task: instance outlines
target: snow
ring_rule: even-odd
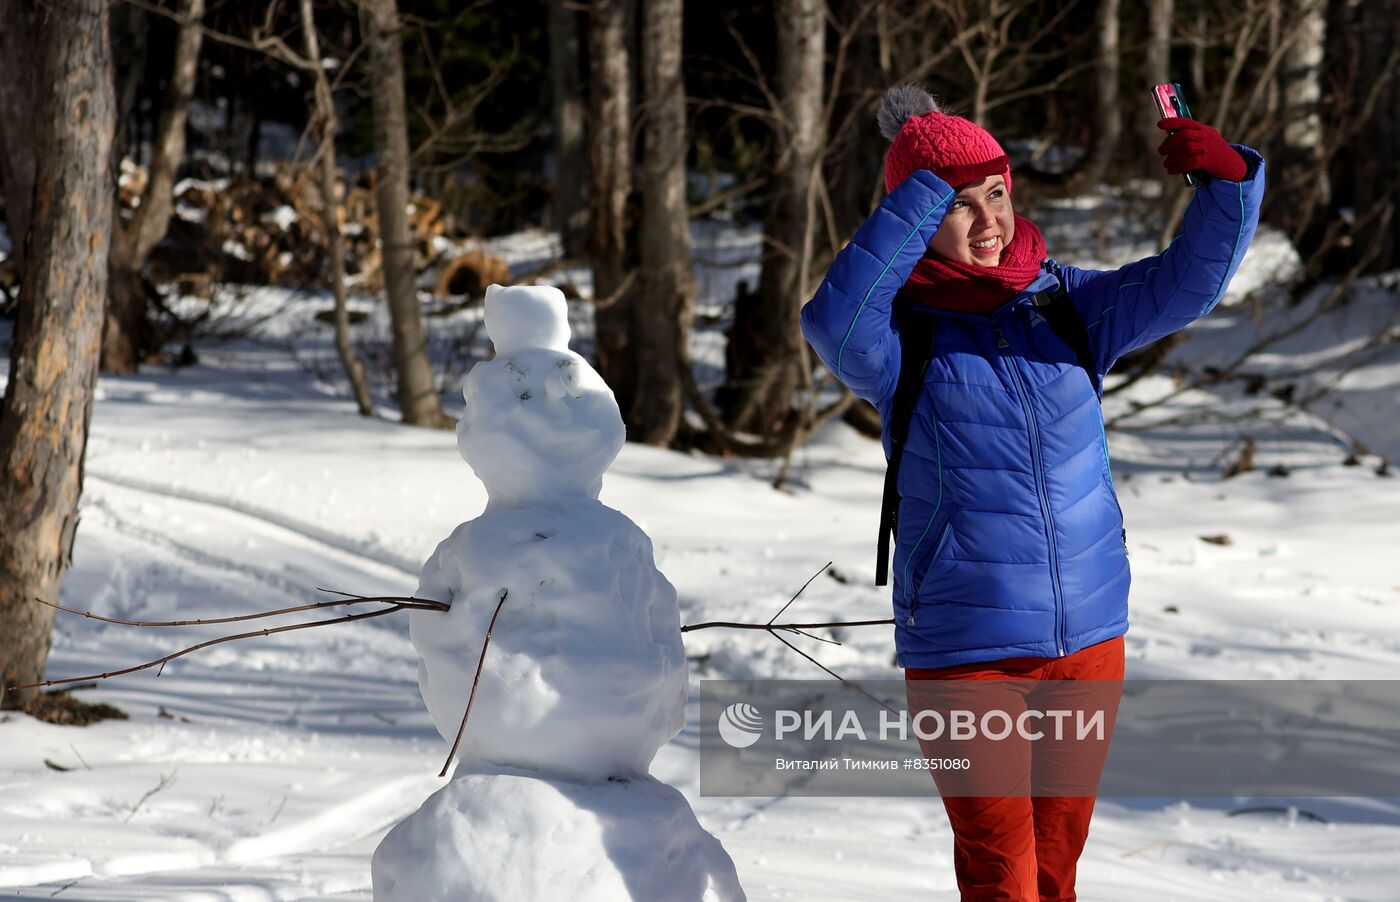
[[[623,445],[626,433],[611,390],[581,356],[568,349],[567,307],[562,293],[552,288],[498,289],[487,297],[486,322],[488,333],[505,335],[494,359],[476,365],[468,375],[463,393],[467,409],[457,429],[460,453],[485,485],[495,508],[558,495],[598,497],[602,475]],[[536,293],[549,302],[521,298],[528,293]]]
[[[505,902],[560,898],[561,888],[568,887],[570,902],[615,902],[627,899],[714,902],[743,898],[732,863],[717,841],[701,829],[683,794],[650,778],[583,783],[541,779],[520,775],[466,775],[454,780],[424,804],[423,814],[394,828],[375,854],[375,897],[420,902]],[[423,863],[460,856],[470,859],[476,866],[447,872],[423,867]],[[531,839],[539,837],[548,843],[542,854],[531,854]]]
[[[261,217],[262,222],[276,226],[279,231],[286,232],[292,225],[298,221],[299,216],[293,208],[287,205],[279,205]]]
[[[232,239],[226,239],[221,246],[221,250],[226,254],[239,260],[250,261],[253,259],[252,253],[242,244]]]
[[[183,220],[196,223],[203,223],[207,221],[208,211],[202,208],[176,201],[175,212],[177,216]]]
[[[533,349],[552,351],[567,351],[569,338],[566,301],[562,293],[556,289],[519,286],[507,287],[493,285],[488,287],[486,298],[486,326],[498,355],[509,355]]]
[[[187,177],[177,181],[173,188],[173,196],[179,199],[187,190],[194,189],[216,193],[227,190],[231,181],[227,178],[202,179]]]
[[[371,855],[395,825],[452,782],[435,777],[448,751],[420,697],[409,620],[399,615],[356,624],[284,633],[220,646],[79,693],[120,707],[132,717],[80,729],[48,726],[11,712],[0,719],[0,884],[13,900],[371,900]],[[315,588],[408,595],[425,556],[457,526],[486,509],[487,490],[462,467],[451,434],[358,417],[336,374],[323,381],[304,362],[328,343],[328,330],[303,330],[326,298],[259,289],[247,298],[246,317],[285,311],[259,325],[258,340],[199,345],[200,365],[100,379],[73,565],[64,582],[63,603],[109,616],[194,618],[270,609],[324,598]],[[1266,391],[1246,396],[1234,382],[1182,393],[1109,434],[1134,573],[1129,678],[1393,679],[1400,666],[1400,566],[1394,551],[1400,480],[1376,475],[1383,455],[1400,461],[1395,402],[1400,359],[1395,343],[1361,354],[1357,340],[1381,334],[1400,303],[1396,273],[1360,281],[1351,299],[1276,346],[1264,366],[1309,384],[1339,377],[1332,394],[1306,414],[1288,414]],[[767,619],[828,559],[840,579],[820,577],[789,611],[814,620],[888,617],[889,595],[871,582],[883,460],[878,446],[833,423],[795,454],[786,490],[768,487],[778,465],[623,446],[598,497],[649,535],[658,568],[676,589],[681,621]],[[1083,902],[1139,899],[1220,902],[1378,902],[1395,899],[1395,862],[1400,859],[1400,805],[1393,799],[1101,799],[1079,875]],[[676,788],[733,859],[750,901],[872,902],[896,898],[956,900],[948,825],[937,799],[713,799],[698,795],[698,679],[824,675],[765,635],[708,630],[685,635],[691,688],[684,729],[651,760],[652,777]],[[59,615],[49,677],[100,673],[221,634],[218,628],[136,629]],[[1179,358],[1219,362],[1322,302],[1314,296],[1255,325],[1244,308],[1219,311],[1192,328]],[[897,678],[887,627],[827,631],[845,644],[802,646],[845,677]],[[1177,389],[1165,374],[1108,399],[1109,419]],[[1220,474],[1246,435],[1258,441],[1254,470],[1225,481]],[[1351,467],[1338,427],[1361,436],[1370,449]],[[511,256],[528,261],[547,243],[531,232]],[[529,780],[543,802],[574,781]],[[1283,805],[1284,815],[1229,815],[1255,805]],[[1051,246],[1060,259],[1077,263],[1089,256]],[[1228,547],[1202,542],[1200,535],[1230,534]],[[714,293],[699,300],[721,310],[729,299]]]
[[[416,596],[453,602],[451,613],[413,612],[410,635],[420,655],[420,685],[434,723],[448,742],[457,734],[484,638],[502,588],[510,590],[490,647],[461,757],[596,780],[645,774],[657,751],[682,728],[686,687],[684,651],[680,644],[674,587],[655,568],[650,540],[629,519],[587,497],[489,513],[459,526],[426,563]]]

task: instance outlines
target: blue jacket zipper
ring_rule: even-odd
[[[928,566],[932,567],[937,561],[948,540],[950,533],[951,518],[947,518],[943,524],[934,545],[933,549],[928,558]],[[906,619],[906,626],[913,628],[916,624],[916,616],[918,605],[918,591],[906,590],[910,601],[909,613]],[[928,568],[924,568],[926,573]]]
[[[1013,360],[1005,353],[1010,344],[1003,335],[999,324],[993,323],[997,345],[1012,375],[1028,426],[1034,472],[1038,497],[1046,527],[1052,577],[1052,588],[1055,604],[1055,636],[1058,656],[1065,656],[1065,642],[1063,636],[1063,593],[1058,565],[1058,557],[1055,543],[1053,518],[1045,487],[1037,425],[1021,376]]]

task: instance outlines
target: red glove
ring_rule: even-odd
[[[1160,119],[1158,127],[1170,133],[1157,150],[1164,157],[1163,164],[1167,174],[1178,175],[1201,169],[1217,178],[1235,182],[1241,181],[1248,175],[1248,168],[1244,159],[1220,134],[1216,129],[1193,119],[1172,117]]]

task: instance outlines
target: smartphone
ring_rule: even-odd
[[[1153,86],[1153,99],[1160,118],[1170,118],[1174,117],[1193,118],[1189,108],[1185,101],[1179,83],[1161,83]],[[1188,186],[1195,187],[1203,184],[1204,180],[1193,173],[1186,173],[1183,178]]]

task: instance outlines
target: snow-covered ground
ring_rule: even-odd
[[[369,900],[369,856],[386,831],[443,783],[435,776],[446,754],[419,697],[406,619],[388,618],[231,643],[81,692],[127,711],[131,718],[83,728],[45,726],[13,712],[0,719],[0,898],[83,900]],[[486,495],[457,454],[453,435],[366,419],[306,361],[328,353],[328,334],[309,340],[309,312],[327,303],[279,292],[258,297],[288,312],[261,327],[276,340],[202,346],[200,365],[100,380],[74,564],[62,587],[65,604],[118,618],[193,619],[288,606],[323,598],[317,586],[366,593],[410,594],[421,563],[458,523],[481,514]],[[1395,555],[1400,480],[1378,475],[1382,455],[1400,461],[1400,357],[1392,345],[1343,378],[1335,395],[1372,452],[1345,466],[1350,447],[1318,418],[1282,415],[1268,392],[1186,392],[1110,437],[1134,570],[1128,677],[1394,679],[1400,672],[1400,562]],[[659,565],[679,590],[682,621],[766,618],[828,559],[837,577],[817,579],[792,610],[811,620],[888,617],[888,594],[871,583],[883,460],[878,445],[834,425],[798,453],[787,489],[768,488],[775,464],[729,461],[628,445],[606,479],[602,498],[652,535]],[[1084,902],[1135,900],[1395,900],[1400,850],[1400,801],[1271,799],[1101,800],[1078,881]],[[695,705],[685,730],[659,754],[654,773],[682,790],[734,859],[751,900],[955,900],[948,824],[933,794],[927,799],[719,799],[699,796]],[[48,675],[57,678],[116,669],[237,628],[139,629],[59,615]],[[693,694],[699,677],[822,677],[812,666],[766,635],[711,630],[686,635]],[[1270,366],[1294,367],[1306,352],[1325,353],[1316,380],[1343,366],[1347,337],[1373,333],[1400,305],[1394,279],[1367,282],[1365,301],[1282,345]],[[810,643],[823,663],[850,677],[896,677],[888,628],[846,629],[841,647]],[[1225,360],[1259,330],[1243,307],[1223,310],[1194,328],[1182,356]],[[1164,375],[1109,400],[1109,418],[1174,389]],[[1219,475],[1246,437],[1256,440],[1255,470],[1226,481]],[[1297,806],[1292,815],[1230,815],[1258,804]],[[712,248],[743,247],[747,236],[717,236]],[[1238,421],[1210,416],[1263,409]]]

